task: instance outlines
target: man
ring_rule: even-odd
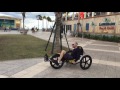
[[[72,64],[73,63],[74,65],[76,62],[80,57],[80,55],[83,55],[83,51],[84,52],[82,48],[81,46],[81,48],[79,47],[77,42],[74,42],[72,45],[73,50],[71,50],[67,52],[64,50],[60,51],[62,52],[58,54],[60,54],[60,58],[59,56],[58,61],[57,60],[53,60],[53,64],[54,63],[57,65],[59,65],[59,63],[61,60],[63,58],[67,60],[73,60]],[[71,52],[71,55],[68,53]]]
[[[7,33],[7,28],[5,26],[4,31],[5,32],[6,31]]]

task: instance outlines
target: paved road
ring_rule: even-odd
[[[82,70],[79,65],[73,65],[65,64],[61,69],[57,70],[53,69],[49,64],[49,62],[43,62],[43,58],[24,59],[19,60],[15,60],[0,62],[0,77],[3,78],[41,78],[120,78],[120,56],[119,58],[120,53],[119,44],[117,43],[108,42],[100,41],[85,39],[81,40],[81,38],[78,38],[68,37],[68,40],[70,44],[74,41],[78,41],[79,45],[83,46],[83,47],[85,50],[86,54],[87,54],[91,55],[93,59],[93,63],[91,67],[87,70]],[[29,34],[36,37],[41,38],[45,40],[48,40],[50,33],[46,32],[40,32],[33,34],[30,31]],[[65,47],[67,45],[65,39],[63,39],[63,43]],[[14,32],[13,32],[14,34],[18,34],[20,33]],[[51,43],[53,39],[54,38],[51,38]],[[11,33],[12,35],[12,31]]]

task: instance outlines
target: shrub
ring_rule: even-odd
[[[113,35],[115,36],[102,35],[97,35],[96,33],[96,35],[88,33],[83,33],[84,38],[92,39],[99,40],[107,41],[114,42],[120,42],[120,37]],[[82,33],[79,33],[78,36],[81,37],[82,37]]]
[[[78,37],[82,37],[82,33],[78,33]]]

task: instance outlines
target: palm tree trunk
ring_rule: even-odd
[[[22,12],[23,22],[23,30],[24,28],[24,22],[25,16],[25,12]]]
[[[55,44],[55,51],[54,49],[55,53],[57,53],[61,51],[60,46],[60,29],[62,17],[62,12],[55,12],[56,20],[56,30],[55,28],[56,32],[56,36],[55,39],[56,37]]]
[[[23,30],[24,28],[24,15],[23,17]]]
[[[38,21],[38,31],[39,29],[39,19]]]
[[[46,18],[46,31],[48,29],[47,20]]]
[[[74,20],[74,11],[72,15],[72,20]]]
[[[42,21],[42,30],[43,28],[43,19]]]
[[[49,30],[49,22],[48,20],[47,27]]]
[[[65,16],[66,20],[67,22],[68,15],[66,11],[66,18]]]
[[[44,18],[43,20],[43,30],[44,28]]]

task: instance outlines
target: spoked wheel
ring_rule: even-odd
[[[50,65],[55,69],[59,69],[63,66],[64,62],[65,61],[62,61],[58,64],[60,65],[57,65],[51,61],[50,60]],[[57,58],[57,61],[59,56],[57,54],[56,57],[55,55],[53,59],[56,58]]]
[[[64,62],[59,63],[59,65],[57,65],[54,63],[50,61],[50,65],[55,69],[59,69],[63,66]]]
[[[91,65],[92,64],[92,60],[91,56],[87,55],[85,55],[85,57],[84,55],[80,61],[80,67],[84,70],[88,69]]]

